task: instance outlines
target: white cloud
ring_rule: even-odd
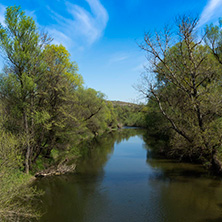
[[[199,27],[207,23],[219,18],[222,14],[222,0],[209,0],[207,4],[203,10],[200,17],[199,23]]]
[[[84,0],[88,3],[91,10],[89,12],[82,7],[78,5],[70,3],[71,2],[66,2],[67,11],[71,16],[68,18],[63,16],[50,9],[51,15],[53,19],[57,22],[57,24],[47,28],[50,30],[54,30],[52,34],[53,34],[56,42],[63,44],[67,43],[67,39],[69,41],[69,45],[73,44],[75,46],[78,42],[78,46],[81,47],[87,45],[91,45],[101,37],[106,27],[108,20],[108,14],[106,10],[100,2],[99,0]]]

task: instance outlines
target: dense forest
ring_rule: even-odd
[[[144,42],[139,46],[147,53],[147,57],[150,64],[143,78],[143,83],[136,88],[148,98],[148,103],[144,105],[114,101],[107,101],[104,94],[91,88],[84,87],[83,77],[79,73],[77,64],[70,59],[70,54],[64,46],[52,44],[53,39],[46,33],[40,31],[32,18],[25,15],[21,8],[15,6],[6,8],[5,23],[0,25],[0,42],[1,54],[4,60],[4,66],[0,76],[0,220],[11,221],[22,219],[27,221],[31,218],[38,218],[40,214],[35,204],[37,196],[41,195],[41,192],[28,186],[34,175],[39,172],[53,166],[70,166],[81,154],[78,146],[84,143],[104,134],[125,126],[137,126],[146,128],[148,143],[155,147],[155,151],[169,157],[185,161],[197,162],[219,174],[222,172],[222,133],[222,88],[221,84],[222,58],[222,21],[219,22],[219,26],[207,25],[202,35],[198,30],[198,19],[193,19],[187,16],[179,17],[176,22],[176,28],[171,30],[166,27],[163,32],[158,32],[154,35],[146,33],[144,37]]]

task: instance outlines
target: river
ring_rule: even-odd
[[[90,149],[82,147],[82,157],[79,162],[76,173],[39,179],[37,182],[37,186],[46,192],[42,199],[42,207],[44,214],[40,221],[43,222],[143,222],[147,221],[156,222],[213,222],[222,221],[222,184],[221,180],[211,177],[207,174],[201,166],[187,163],[179,163],[175,161],[156,158],[152,157],[152,152],[143,140],[143,130],[131,129],[124,129],[116,133],[107,135],[90,145]]]

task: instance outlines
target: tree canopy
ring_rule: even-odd
[[[220,154],[221,146],[221,108],[222,103],[221,96],[222,89],[221,84],[221,70],[220,59],[221,35],[218,27],[212,25],[206,28],[206,32],[203,36],[199,36],[196,31],[199,19],[183,16],[177,19],[177,29],[175,33],[166,28],[163,33],[157,33],[153,36],[149,33],[145,34],[144,38],[144,42],[140,47],[147,52],[150,63],[150,68],[147,74],[143,79],[146,83],[145,86],[138,89],[149,97],[148,107],[155,103],[165,120],[163,126],[167,125],[170,130],[168,133],[170,140],[168,146],[172,147],[167,154],[177,155],[181,158],[199,161],[218,172],[222,171]],[[161,123],[156,120],[156,124],[160,124],[159,129],[161,131]],[[154,75],[154,81],[149,78]]]

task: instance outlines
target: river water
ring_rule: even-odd
[[[178,163],[174,161],[161,159],[152,157],[152,152],[143,140],[143,135],[144,131],[133,129],[125,129],[116,133],[108,135],[89,145],[90,149],[82,147],[82,158],[79,162],[76,173],[67,175],[44,178],[37,181],[37,186],[46,192],[42,199],[42,208],[45,212],[40,221],[45,222],[142,222],[148,221],[155,222],[217,222],[222,221],[222,184],[221,180],[208,176],[201,166],[185,163]]]

